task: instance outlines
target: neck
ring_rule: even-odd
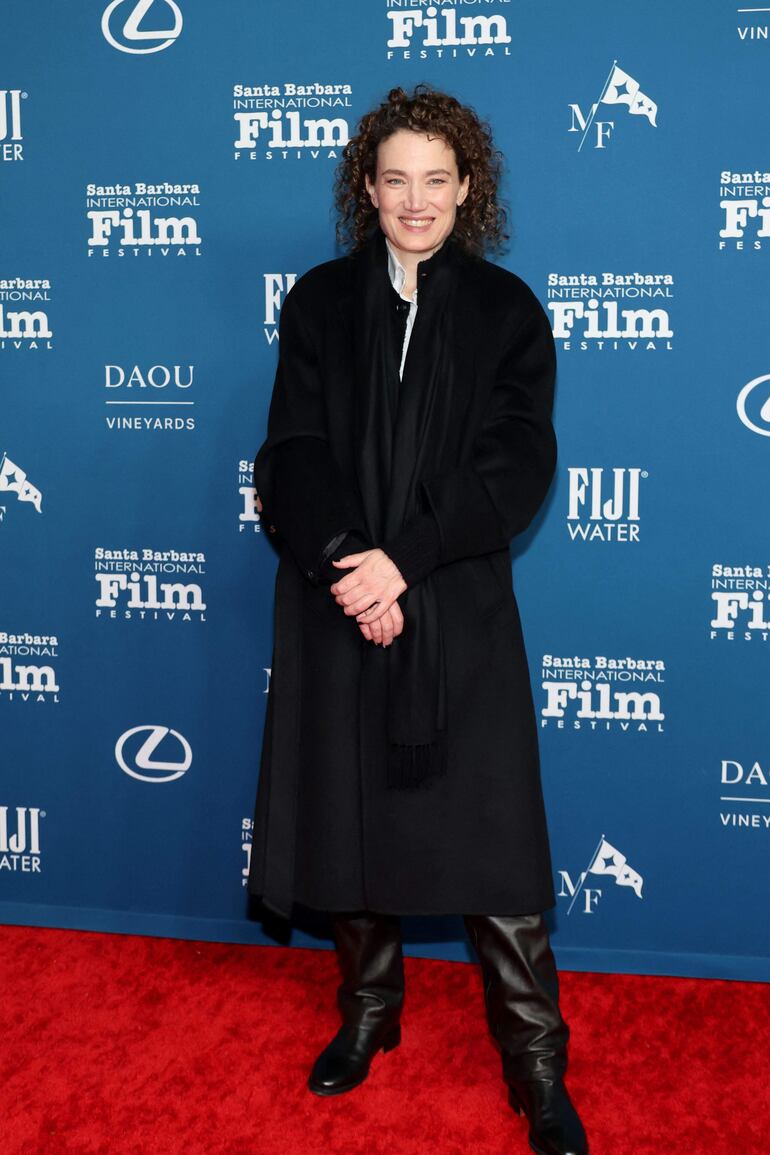
[[[444,242],[429,250],[418,252],[403,250],[391,241],[391,245],[396,256],[405,269],[407,276],[404,288],[406,292],[410,293],[414,291],[417,280],[417,272],[419,263],[430,259],[442,246]]]

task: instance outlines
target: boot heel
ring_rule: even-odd
[[[401,1028],[399,1023],[385,1039],[382,1044],[382,1052],[386,1053],[395,1048],[401,1041]]]
[[[509,1104],[517,1114],[522,1115],[522,1106],[518,1097],[512,1087],[509,1087]]]

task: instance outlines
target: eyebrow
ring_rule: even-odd
[[[451,177],[451,173],[445,169],[441,168],[427,171],[425,175],[429,176],[443,174]],[[382,175],[388,174],[388,173],[400,175],[407,175],[404,170],[390,168],[382,171]]]

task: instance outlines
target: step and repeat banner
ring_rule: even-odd
[[[553,943],[563,967],[770,980],[767,858],[770,847],[770,347],[766,338],[770,303],[770,11],[721,0],[687,4],[553,0],[82,0],[77,4],[8,2],[0,19],[0,913],[2,921],[255,942],[273,941],[249,908],[245,885],[271,657],[275,552],[257,511],[250,464],[265,434],[282,301],[301,272],[336,255],[331,188],[339,153],[362,115],[394,86],[426,81],[472,104],[491,124],[506,161],[512,241],[501,262],[527,280],[550,314],[560,362],[555,419],[560,449],[558,475],[537,523],[511,550],[538,716],[557,893]],[[459,925],[409,918],[407,952],[469,958]],[[290,941],[315,946],[320,939],[300,928]]]

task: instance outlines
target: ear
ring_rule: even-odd
[[[457,197],[457,206],[459,207],[463,203],[467,196],[469,191],[470,177],[468,173],[460,184]]]
[[[365,186],[374,207],[378,209],[378,203],[375,185],[370,180],[368,174],[365,174]]]

